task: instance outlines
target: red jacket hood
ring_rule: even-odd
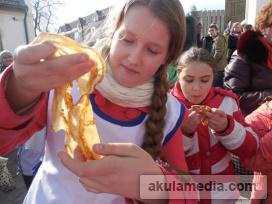
[[[263,64],[267,65],[270,68],[272,68],[272,45],[268,43],[268,42],[263,36],[261,33],[253,31],[248,31],[244,33],[243,33],[240,38],[238,42],[237,49],[238,55],[247,60],[250,62],[262,65]]]

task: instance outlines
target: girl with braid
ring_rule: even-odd
[[[104,79],[90,96],[101,144],[93,145],[94,152],[105,156],[100,160],[85,161],[78,159],[73,159],[63,152],[63,146],[64,136],[63,132],[54,133],[51,129],[51,118],[47,117],[51,112],[52,89],[67,81],[71,81],[88,72],[93,63],[84,53],[62,56],[64,57],[52,58],[55,48],[50,42],[40,44],[34,43],[18,48],[16,52],[13,67],[6,70],[1,77],[0,100],[2,111],[2,115],[0,119],[0,154],[6,154],[18,145],[24,143],[36,131],[47,125],[48,129],[44,160],[32,184],[24,201],[25,204],[48,203],[82,204],[127,203],[132,200],[139,200],[144,203],[194,203],[194,200],[141,200],[140,195],[139,179],[141,174],[167,174],[167,169],[163,162],[154,162],[162,155],[167,164],[178,170],[187,171],[182,143],[182,134],[179,127],[186,116],[186,108],[176,98],[168,94],[166,67],[176,61],[181,52],[185,37],[185,19],[183,10],[179,0],[126,0],[119,14],[114,18],[113,29],[106,40],[99,42],[97,48],[105,58],[107,69]]]

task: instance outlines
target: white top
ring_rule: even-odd
[[[59,204],[63,203],[68,204],[73,204],[77,203],[82,204],[116,204],[125,203],[124,197],[105,193],[99,194],[88,192],[83,188],[79,182],[77,177],[64,167],[57,156],[58,151],[63,151],[64,145],[64,132],[60,131],[56,133],[52,131],[51,124],[51,111],[53,95],[53,91],[51,91],[49,98],[47,126],[48,130],[47,135],[45,154],[44,160],[32,184],[24,201],[24,204]],[[101,112],[95,103],[94,97],[90,96],[98,131],[102,143],[117,142],[127,142],[136,144],[141,146],[143,142],[143,138],[145,130],[145,121],[148,116],[146,113],[141,114],[137,119],[128,122],[116,120]],[[164,130],[165,135],[163,144],[169,141],[179,127],[183,119],[185,109],[183,105],[176,100],[173,96],[168,95],[166,120],[166,124]]]

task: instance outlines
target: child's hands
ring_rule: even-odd
[[[72,159],[64,152],[59,153],[59,156],[63,164],[71,171],[78,176],[80,182],[87,191],[99,193],[111,193],[134,199],[139,199],[140,183],[140,175],[150,174],[148,175],[162,174],[160,169],[149,154],[139,147],[137,145],[125,143],[114,143],[110,144],[97,144],[92,147],[96,153],[104,155],[104,158],[100,160],[94,160],[84,161],[80,160],[80,156],[75,157],[78,159]]]
[[[188,118],[183,122],[182,123],[181,127],[182,131],[187,133],[189,134],[193,133],[201,121],[201,117],[200,114],[195,111],[192,111],[190,108],[190,112]]]
[[[56,48],[50,43],[35,44],[35,41],[32,44],[20,47],[16,49],[14,58],[13,69],[13,73],[9,77],[6,89],[6,94],[11,106],[16,110],[30,103],[42,93],[61,85],[68,81],[72,81],[90,70],[93,64],[86,54],[76,54],[68,55],[56,58],[52,57]]]
[[[212,107],[211,112],[207,112],[205,113],[207,118],[208,118],[208,126],[213,130],[217,132],[222,132],[226,129],[228,125],[228,121],[227,116],[223,111],[213,108]]]
[[[15,79],[17,80],[17,83],[21,85],[28,90],[37,94],[44,92],[63,84],[68,81],[72,81],[72,80],[77,78],[86,72],[89,71],[92,66],[92,62],[91,62],[86,54],[78,54],[68,55],[56,58],[51,57],[55,50],[55,47],[50,43],[44,43],[42,44],[34,44],[18,48],[15,54],[14,67],[13,67]],[[41,59],[45,59],[42,62]]]

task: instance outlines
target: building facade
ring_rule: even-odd
[[[78,19],[70,23],[67,23],[59,28],[58,31],[59,34],[65,35],[79,42],[87,42],[91,45],[95,43],[96,40],[102,37],[103,33],[103,32],[98,30],[104,29],[103,28],[104,23],[105,25],[105,20],[111,8],[109,7],[95,12],[85,17],[81,18]]]
[[[202,11],[198,11],[198,16],[200,21],[202,25],[202,36],[203,36],[207,35],[208,29],[210,24],[214,23],[217,24],[218,28],[221,33],[224,31],[225,25],[225,11],[223,10],[204,10]]]
[[[0,0],[0,50],[6,49],[13,52],[15,48],[20,45],[29,43],[34,37],[33,20],[32,15],[29,8],[30,4],[30,0],[26,1],[22,0]]]
[[[245,18],[246,4],[246,0],[225,0],[225,28],[227,24],[230,20],[237,22],[240,22],[244,20]]]

